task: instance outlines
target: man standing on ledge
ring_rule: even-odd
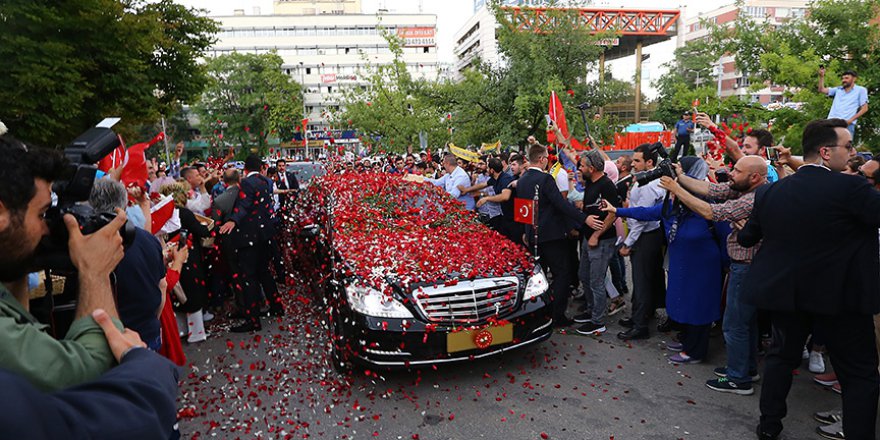
[[[852,70],[848,70],[844,72],[841,78],[841,86],[830,88],[825,87],[824,83],[825,77],[825,69],[823,66],[819,71],[818,91],[833,98],[833,103],[827,117],[829,119],[837,118],[844,119],[848,124],[847,128],[853,137],[855,132],[856,121],[868,111],[868,96],[867,89],[861,86],[855,85],[858,75]]]

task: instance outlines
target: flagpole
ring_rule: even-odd
[[[538,219],[537,212],[539,200],[539,185],[535,185],[535,192],[533,200],[532,215],[532,222],[534,234],[533,233],[534,250],[534,254],[536,263],[538,263],[540,257],[538,253]]]
[[[166,130],[166,125],[164,115],[161,119],[162,128],[162,132],[165,134],[164,138],[164,142],[166,158],[165,160],[169,163],[171,162],[170,152],[168,142],[168,136]]]

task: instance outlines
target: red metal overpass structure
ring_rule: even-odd
[[[678,34],[682,12],[678,10],[578,8],[517,7],[501,7],[506,14],[508,26],[522,32],[545,33],[561,24],[586,28],[593,34],[607,34],[610,38],[606,45],[607,49],[601,56],[599,63],[600,82],[605,77],[604,70],[605,61],[621,58],[630,55],[636,55],[635,85],[636,99],[636,123],[640,118],[642,51],[643,47],[669,40]]]

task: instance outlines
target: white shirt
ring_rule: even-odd
[[[567,172],[564,168],[561,168],[555,177],[555,181],[558,189],[561,193],[569,191],[569,176]]]
[[[195,189],[195,196],[187,201],[186,206],[189,210],[196,214],[200,215],[204,215],[210,209],[211,203],[211,198],[209,194],[200,192],[199,189]]]
[[[636,184],[631,190],[629,196],[629,207],[650,207],[662,203],[667,192],[659,187],[659,178],[643,186]],[[653,231],[660,227],[660,221],[639,221],[632,219],[625,219],[629,228],[629,232],[627,236],[624,240],[624,245],[631,248],[638,239],[642,233]]]

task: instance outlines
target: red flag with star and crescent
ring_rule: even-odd
[[[514,198],[514,220],[517,222],[526,224],[535,225],[535,212],[534,201],[530,199],[520,198]]]

